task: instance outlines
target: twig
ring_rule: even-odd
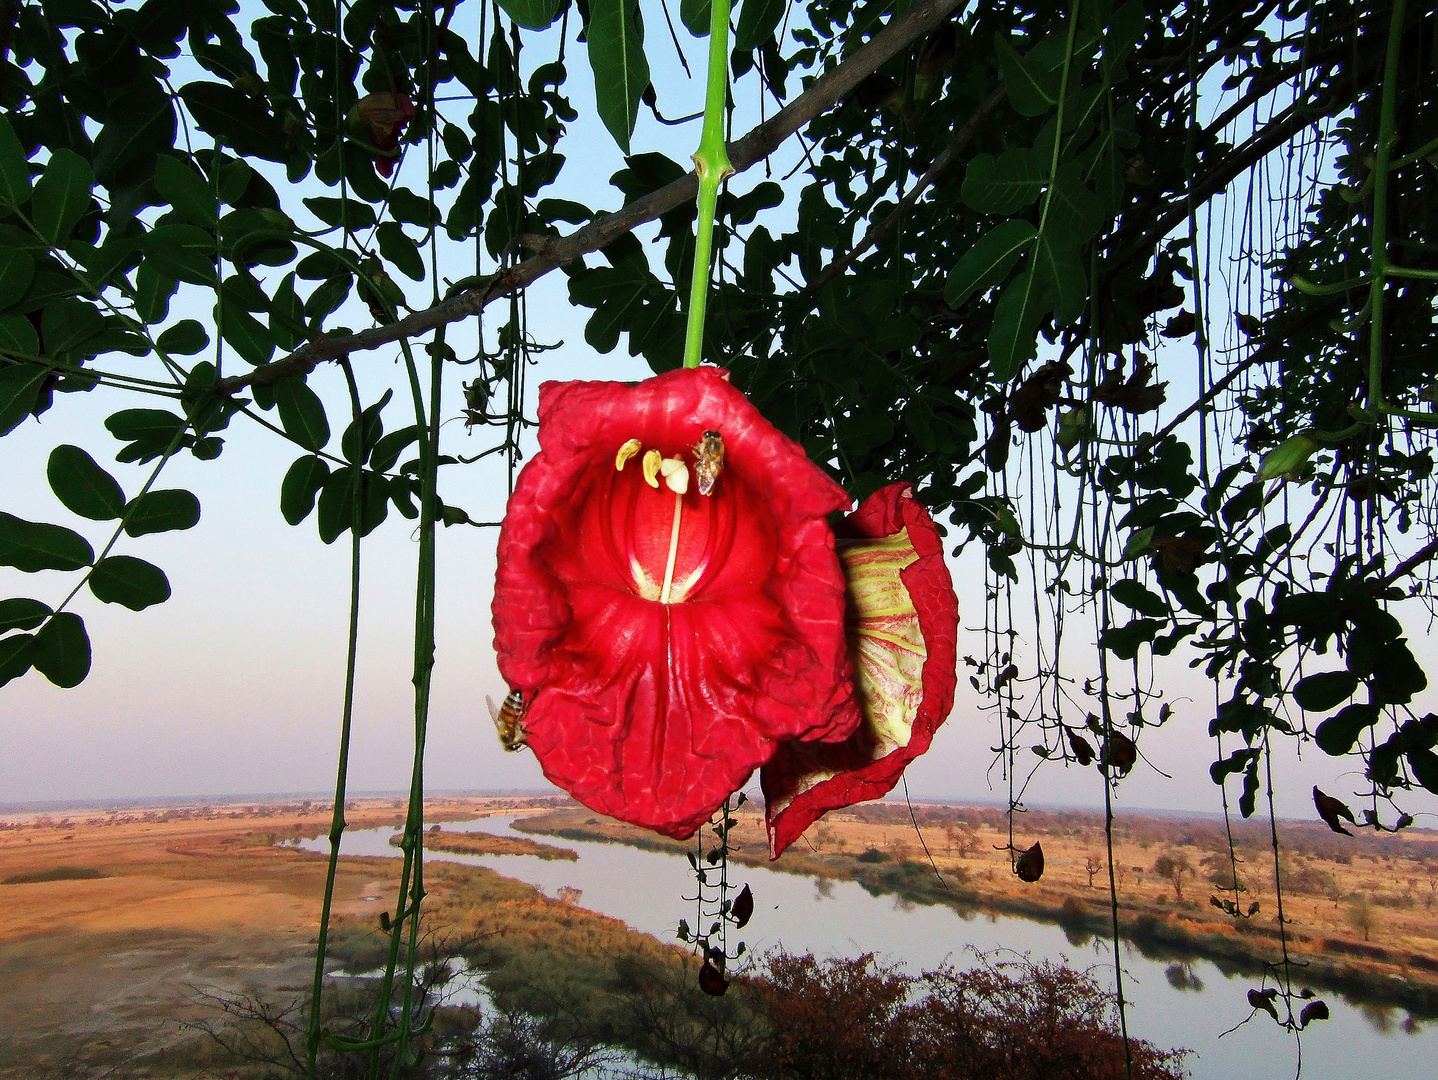
[[[971,116],[958,130],[948,145],[934,160],[912,189],[901,198],[895,208],[885,219],[869,228],[859,243],[825,267],[808,286],[809,293],[817,293],[830,281],[886,236],[910,208],[935,181],[938,177],[952,166],[974,136],[980,123],[1007,95],[1007,87],[1001,85],[979,104]]]
[[[342,337],[318,339],[280,359],[240,375],[220,380],[218,387],[223,393],[233,393],[250,384],[269,384],[290,375],[309,373],[320,363],[346,353],[370,351],[480,313],[489,303],[518,291],[563,264],[602,247],[697,196],[696,174],[691,173],[564,237],[553,237],[538,254],[439,304],[413,313],[395,322]],[[728,155],[735,173],[743,172],[772,153],[790,136],[849,95],[862,81],[907,46],[933,29],[957,7],[961,0],[918,0],[842,63],[816,80],[802,95],[729,146]]]

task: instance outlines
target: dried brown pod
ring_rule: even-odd
[[[1031,883],[1036,882],[1042,877],[1044,870],[1044,857],[1040,842],[1036,842],[1033,846],[1026,850],[1021,852],[1014,865],[1014,873],[1023,881]]]

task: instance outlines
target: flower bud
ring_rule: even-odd
[[[1261,482],[1266,482],[1274,479],[1297,480],[1299,472],[1322,444],[1308,434],[1299,434],[1289,438],[1266,455],[1261,463],[1257,478]]]

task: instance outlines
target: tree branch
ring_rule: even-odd
[[[1007,95],[1007,87],[1001,85],[979,104],[969,118],[958,130],[948,145],[934,160],[912,189],[901,198],[893,211],[882,221],[870,227],[858,244],[824,268],[807,287],[809,294],[816,294],[830,281],[886,236],[910,208],[934,182],[938,177],[952,166],[974,136],[980,123]]]
[[[1381,585],[1385,587],[1390,585],[1410,573],[1420,565],[1438,555],[1438,538],[1426,545],[1412,556],[1401,563],[1391,572],[1382,579]]]
[[[559,266],[589,252],[598,251],[621,236],[696,197],[697,182],[693,171],[680,179],[590,223],[568,236],[550,238],[536,255],[433,307],[411,313],[394,323],[335,338],[322,337],[276,361],[219,382],[220,391],[231,394],[250,384],[270,384],[289,375],[309,373],[320,363],[349,353],[375,349],[478,314],[490,303],[518,291]],[[903,49],[933,29],[957,7],[961,0],[917,0],[840,64],[820,77],[796,99],[728,147],[728,154],[735,173],[742,172],[770,155],[791,135],[850,94],[866,78]]]

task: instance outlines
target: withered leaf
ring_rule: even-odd
[[[1205,546],[1199,541],[1190,537],[1156,537],[1149,542],[1155,558],[1161,561],[1164,568],[1173,573],[1192,574],[1200,561]]]
[[[698,985],[703,992],[712,996],[724,996],[730,983],[707,958],[700,969],[698,976]]]
[[[1044,870],[1044,858],[1040,842],[1036,842],[1032,847],[1020,853],[1014,865],[1014,871],[1020,880],[1031,883],[1036,882],[1042,877]]]
[[[1342,801],[1323,792],[1315,785],[1311,791],[1315,807],[1320,817],[1334,832],[1352,836],[1351,832],[1342,826],[1339,819],[1345,819],[1350,823],[1357,825],[1356,819],[1351,809]]]
[[[1121,367],[1116,367],[1106,372],[1103,379],[1090,395],[1092,401],[1120,408],[1134,416],[1158,409],[1166,399],[1166,382],[1149,386],[1155,366],[1151,361],[1138,364],[1133,374],[1124,380]]]
[[[1195,314],[1183,309],[1176,315],[1167,320],[1165,327],[1161,332],[1161,336],[1173,339],[1185,337],[1193,334],[1196,328],[1196,319]]]
[[[1137,746],[1132,739],[1120,732],[1112,731],[1104,743],[1101,763],[1107,767],[1112,767],[1121,776],[1126,776],[1136,763],[1138,758]]]
[[[1262,1010],[1270,1014],[1276,1022],[1279,1019],[1274,1002],[1278,992],[1271,988],[1266,990],[1250,989],[1247,994],[1247,999],[1250,1006],[1256,1010]]]
[[[754,899],[749,885],[745,884],[731,906],[730,915],[735,922],[737,928],[743,928],[751,918],[754,910]]]
[[[1055,362],[1043,366],[1016,388],[1010,396],[1007,407],[1007,414],[1021,430],[1031,433],[1041,430],[1046,426],[1046,411],[1060,401],[1064,384],[1072,375],[1072,369],[1067,363]]]
[[[1299,1017],[1300,1027],[1305,1027],[1312,1021],[1326,1020],[1330,1018],[1330,1011],[1324,1000],[1316,1000],[1311,1002],[1302,1009]]]
[[[1250,337],[1256,336],[1262,332],[1262,325],[1259,319],[1251,314],[1240,313],[1235,316],[1237,324],[1241,331]]]
[[[1094,760],[1095,752],[1091,744],[1082,736],[1072,729],[1067,729],[1066,733],[1071,751],[1081,766],[1088,766]]]

